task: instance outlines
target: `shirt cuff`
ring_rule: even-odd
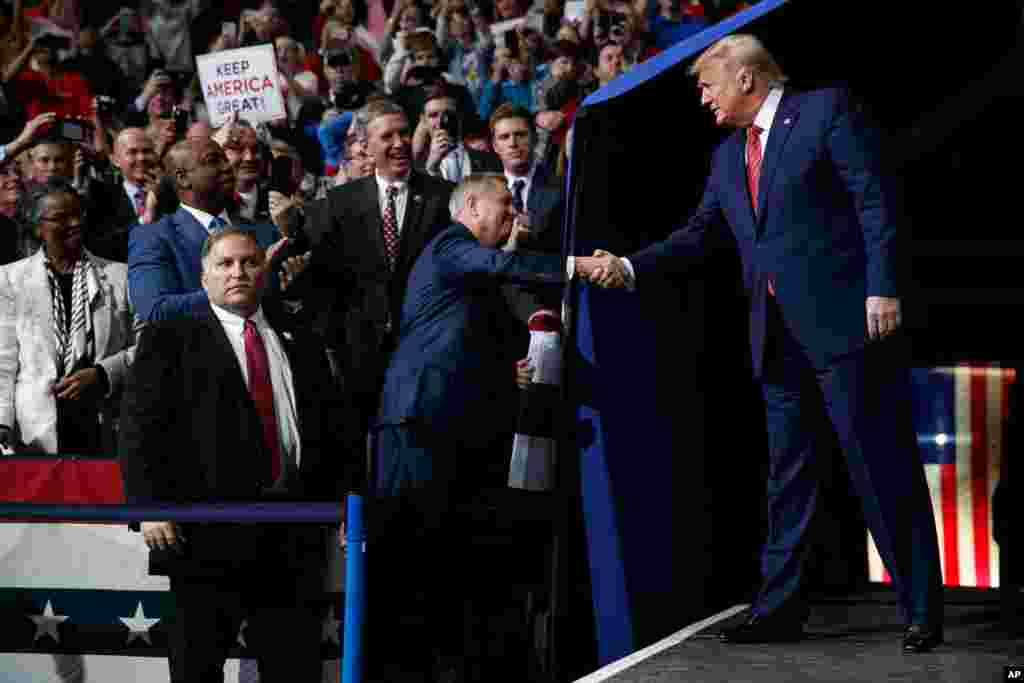
[[[627,273],[626,289],[631,292],[636,290],[635,272],[631,263],[628,258],[622,257],[620,259]]]

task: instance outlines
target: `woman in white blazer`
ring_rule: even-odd
[[[0,441],[36,452],[71,454],[100,454],[114,442],[104,431],[112,428],[111,398],[118,394],[134,355],[135,336],[133,317],[127,296],[127,264],[109,261],[91,254],[83,247],[86,224],[81,197],[67,181],[55,179],[34,188],[29,195],[30,224],[35,226],[44,245],[33,255],[0,268]]]

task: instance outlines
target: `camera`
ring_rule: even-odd
[[[36,48],[45,48],[53,51],[70,50],[70,40],[66,37],[50,33],[46,33],[37,38],[35,44]]]
[[[366,96],[362,89],[355,83],[350,81],[342,83],[340,89],[331,93],[331,102],[333,107],[340,111],[358,109],[364,105],[366,101]]]
[[[50,130],[50,136],[57,139],[71,142],[76,144],[91,145],[93,133],[92,125],[86,121],[62,118],[55,121]]]
[[[426,84],[433,83],[441,78],[445,70],[439,66],[431,66],[419,65],[411,68],[408,73],[408,78],[417,80],[421,83]]]
[[[350,66],[352,63],[348,54],[344,52],[339,51],[327,53],[324,58],[324,63],[332,68],[340,68]]]
[[[298,189],[293,177],[294,160],[291,157],[281,154],[272,160],[271,165],[271,175],[268,189],[279,192],[288,196],[293,195]]]
[[[595,18],[596,27],[598,32],[606,34],[612,37],[621,37],[625,32],[626,15],[616,12],[599,11]]]
[[[458,122],[457,118],[453,112],[446,110],[441,113],[439,123],[439,128],[447,133],[452,138],[453,142],[458,140]]]
[[[115,99],[109,96],[103,95],[97,96],[96,108],[98,113],[109,113],[114,111],[116,103]]]

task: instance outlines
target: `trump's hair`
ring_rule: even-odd
[[[702,53],[689,69],[690,75],[698,75],[712,62],[721,61],[733,68],[744,66],[752,70],[755,75],[766,80],[771,87],[780,86],[789,79],[774,58],[757,37],[750,34],[733,34],[718,41]]]

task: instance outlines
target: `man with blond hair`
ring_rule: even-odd
[[[812,415],[823,409],[835,429],[869,528],[891,576],[907,626],[901,643],[904,653],[926,652],[942,642],[942,601],[939,557],[933,516],[910,415],[910,386],[898,334],[902,314],[897,241],[900,222],[892,179],[884,171],[878,147],[879,135],[844,90],[830,88],[801,93],[785,86],[786,76],[770,53],[751,35],[732,35],[711,46],[693,65],[702,102],[713,114],[717,125],[738,129],[716,150],[704,197],[689,223],[663,241],[622,259],[601,252],[576,264],[599,284],[644,289],[659,273],[686,272],[704,258],[712,234],[727,224],[739,245],[750,312],[750,339],[753,367],[761,383],[769,433],[768,534],[762,553],[762,584],[747,621],[721,634],[726,643],[786,642],[801,639],[808,608],[803,592],[803,572],[808,552],[807,533],[818,497]]]

